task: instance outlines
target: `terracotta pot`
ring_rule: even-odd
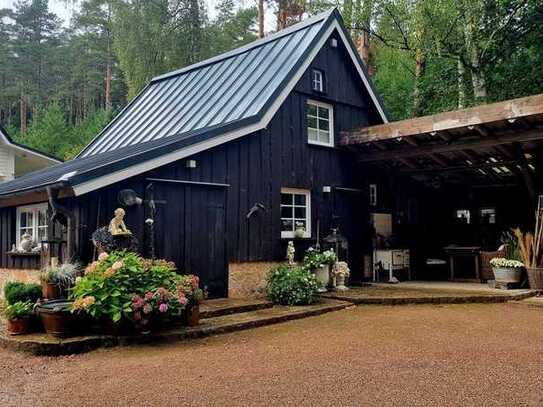
[[[16,335],[27,334],[31,332],[32,324],[32,317],[27,317],[25,318],[20,318],[13,320],[9,320],[7,327],[8,332],[12,335]]]
[[[64,298],[64,293],[62,289],[56,285],[45,282],[41,282],[42,288],[42,295],[45,299],[52,300],[56,300]]]
[[[539,290],[543,289],[543,268],[527,268],[527,272],[529,283],[531,289],[539,289]]]
[[[47,333],[56,337],[67,337],[74,334],[76,326],[76,318],[70,311],[71,302],[63,300],[54,300],[52,301],[48,301],[38,305],[36,309],[41,319],[46,332]]]
[[[184,312],[185,320],[185,325],[190,327],[197,326],[199,325],[200,315],[200,311],[199,304],[194,304],[192,305],[187,307]]]
[[[522,276],[522,268],[515,268],[497,267],[493,267],[493,271],[495,280],[498,283],[506,284],[507,283],[520,283]]]

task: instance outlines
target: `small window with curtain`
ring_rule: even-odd
[[[307,238],[311,237],[311,217],[310,194],[309,190],[286,188],[281,188],[281,238],[290,238],[297,237],[296,231],[303,231],[303,236],[301,237]]]
[[[25,233],[29,234],[39,246],[43,240],[47,240],[47,231],[48,227],[47,214],[48,206],[45,202],[41,204],[31,205],[17,207],[16,212],[17,219],[16,220],[16,244],[18,245]]]
[[[309,144],[313,144],[332,147],[334,146],[334,137],[333,108],[331,105],[324,103],[311,100],[307,100],[307,120],[308,142]]]

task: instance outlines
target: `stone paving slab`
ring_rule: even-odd
[[[42,333],[36,334],[12,336],[4,332],[0,332],[0,346],[13,350],[27,352],[38,355],[49,355],[53,356],[87,352],[96,348],[128,345],[171,342],[209,336],[237,331],[309,317],[340,310],[353,306],[349,302],[327,299],[322,299],[317,303],[307,306],[290,307],[286,306],[276,306],[247,312],[231,314],[203,319],[200,325],[193,327],[183,327],[147,335],[121,336],[93,335],[60,339]]]
[[[221,298],[219,299],[204,300],[200,306],[200,316],[202,319],[225,315],[236,313],[246,312],[269,308],[273,307],[273,303],[267,300],[251,299]]]
[[[481,291],[470,290],[434,288],[415,288],[398,285],[386,285],[381,284],[368,287],[354,287],[346,291],[340,291],[324,293],[321,297],[347,301],[356,304],[369,304],[392,305],[417,304],[449,304],[472,303],[498,303],[510,301],[516,301],[535,296],[538,291],[528,290],[516,290],[512,292],[503,290],[487,290],[481,289]]]

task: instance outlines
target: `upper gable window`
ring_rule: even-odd
[[[322,71],[315,69],[313,70],[312,71],[312,89],[315,91],[320,92],[324,92],[324,75]]]
[[[333,108],[330,104],[309,100],[307,102],[307,120],[308,142],[307,143],[334,147],[333,120]]]

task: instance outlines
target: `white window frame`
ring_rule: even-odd
[[[370,184],[369,187],[369,202],[370,206],[377,206],[377,184]]]
[[[334,110],[332,105],[326,103],[308,99],[306,104],[307,108],[306,116],[307,126],[307,136],[308,144],[319,145],[321,146],[334,147],[334,141],[335,137],[334,132]],[[328,131],[329,135],[329,142],[322,142],[318,140],[311,140],[309,137],[309,130],[311,129],[316,130],[317,134],[317,138],[320,138],[319,120],[327,120],[329,123],[329,127]],[[317,116],[310,116],[317,119],[317,128],[310,127],[308,118],[310,117],[309,112],[309,107],[311,104],[317,108]],[[318,110],[319,107],[328,110],[328,119],[322,118],[319,117]]]
[[[323,71],[317,69],[313,69],[312,72],[312,90],[315,91],[323,93],[324,91],[324,76]]]
[[[306,229],[303,236],[305,238],[311,238],[311,190],[292,188],[281,188],[281,194],[290,194],[305,195],[306,205],[304,206],[292,204],[293,205],[285,205],[281,204],[280,207],[290,207],[294,208],[299,207],[306,207],[306,215],[305,219],[306,225]],[[295,230],[291,231],[285,231],[281,230],[281,238],[295,238]],[[296,219],[294,216],[294,209],[293,211],[293,218],[287,218],[292,220],[295,228]],[[280,217],[281,222],[286,218]]]
[[[15,244],[18,245],[21,241],[21,224],[20,220],[22,213],[33,213],[32,234],[34,239],[37,239],[38,235],[38,228],[45,228],[47,234],[48,223],[46,219],[46,226],[38,226],[39,214],[40,211],[45,211],[46,215],[48,208],[48,203],[41,203],[30,205],[20,206],[16,208],[16,240]],[[37,245],[41,245],[41,241],[36,240]]]

